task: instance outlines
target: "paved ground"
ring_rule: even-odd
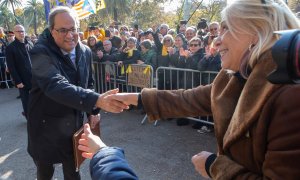
[[[213,133],[205,134],[200,134],[190,126],[180,127],[176,126],[175,121],[160,122],[157,127],[150,124],[140,125],[143,116],[135,110],[118,114],[102,113],[101,132],[103,140],[108,145],[121,147],[125,149],[127,159],[141,180],[196,180],[203,179],[195,171],[190,159],[193,155],[202,150],[206,150],[214,152],[216,149],[216,142]],[[15,97],[19,94],[16,89],[0,89],[0,180],[28,180],[35,179],[35,167],[31,158],[26,151],[27,141],[26,120],[21,116],[21,101]],[[89,161],[86,161],[81,169],[81,175],[83,180],[90,180],[88,166]],[[61,167],[58,164],[55,173],[55,179],[59,180],[63,179]]]

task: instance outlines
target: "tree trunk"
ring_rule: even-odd
[[[37,13],[35,8],[34,13],[34,32],[36,36],[37,34]]]
[[[118,11],[116,7],[114,7],[114,21],[117,22],[118,22]]]
[[[19,23],[16,16],[15,9],[13,3],[11,3],[12,8],[14,16],[16,26],[18,23],[19,25]]]

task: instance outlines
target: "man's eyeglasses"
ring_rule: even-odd
[[[213,30],[215,31],[219,29],[217,28],[210,28],[210,31],[214,31]]]
[[[19,31],[15,31],[15,32],[20,33],[24,33],[26,31],[21,31],[23,30]]]
[[[70,32],[73,34],[77,33],[77,29],[73,28],[69,29],[63,28],[59,29],[53,29],[56,30],[60,35],[64,36],[68,34]]]
[[[195,47],[199,46],[199,44],[189,44],[190,47]]]
[[[171,40],[169,39],[165,39],[164,42],[171,42]]]

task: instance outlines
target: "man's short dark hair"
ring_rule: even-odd
[[[48,24],[48,28],[51,30],[53,30],[54,26],[54,21],[55,17],[57,14],[66,13],[70,14],[70,16],[74,18],[75,24],[77,28],[79,24],[79,23],[76,12],[70,8],[65,6],[58,6],[56,7],[50,11],[49,15]]]
[[[151,49],[152,48],[152,44],[150,40],[145,40],[141,42],[141,45],[145,47],[147,49]]]

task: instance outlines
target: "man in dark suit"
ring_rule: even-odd
[[[76,172],[73,153],[72,135],[83,125],[84,112],[89,113],[92,124],[98,123],[97,115],[100,108],[110,112],[120,112],[129,106],[113,99],[110,95],[118,92],[117,89],[100,95],[92,90],[94,83],[92,71],[92,53],[90,49],[78,41],[79,37],[78,32],[78,23],[75,12],[67,7],[58,6],[50,11],[49,18],[49,24],[48,28],[44,30],[34,48],[31,52],[32,62],[32,89],[30,93],[28,120],[28,151],[37,167],[37,180],[51,179],[54,172],[54,164],[62,163],[64,176],[64,180],[76,180],[80,179],[79,172]]]
[[[7,46],[6,51],[6,59],[8,68],[11,75],[15,82],[16,87],[18,88],[20,93],[23,110],[25,117],[28,118],[27,114],[28,104],[29,91],[31,88],[31,75],[32,77],[31,70],[31,60],[28,52],[33,48],[33,44],[25,39],[25,30],[23,26],[21,25],[16,25],[14,28],[15,40]]]

